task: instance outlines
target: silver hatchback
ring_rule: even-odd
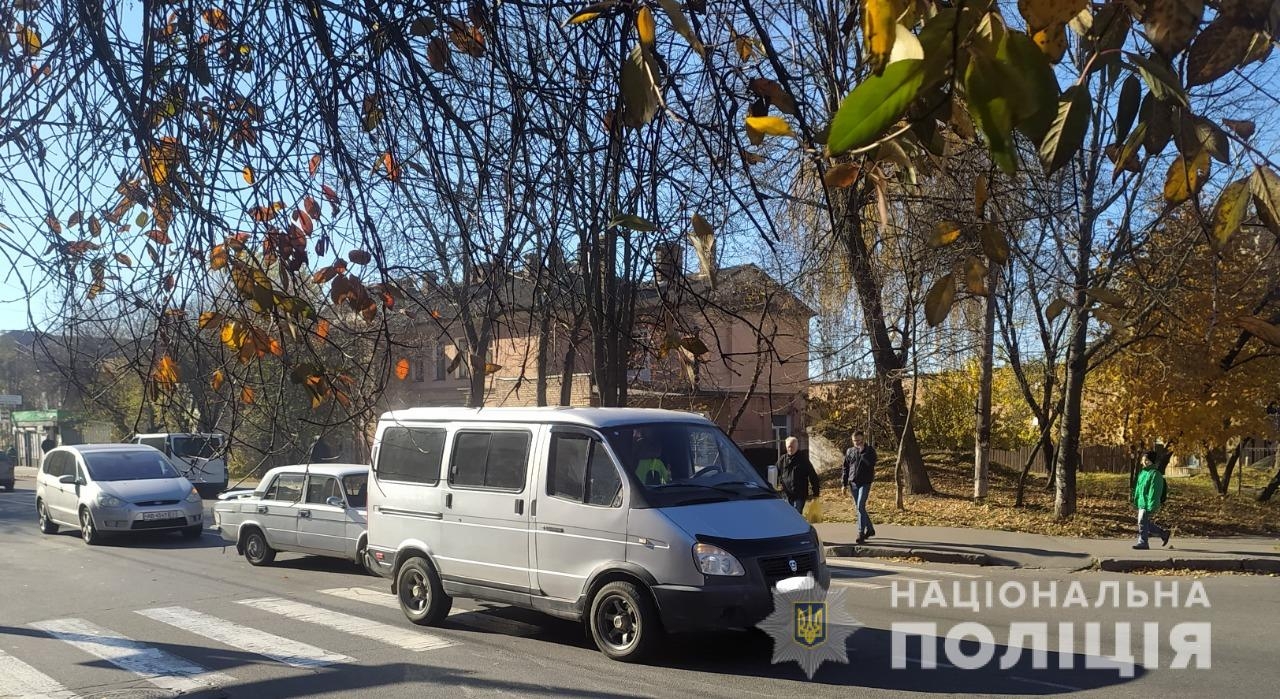
[[[36,503],[41,531],[47,534],[57,533],[60,526],[79,528],[82,538],[89,545],[100,543],[104,534],[149,531],[180,531],[188,538],[200,537],[203,529],[203,501],[191,482],[181,476],[162,453],[149,446],[122,444],[61,446],[45,454],[36,482]]]

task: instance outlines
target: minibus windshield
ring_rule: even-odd
[[[656,423],[611,427],[602,430],[613,451],[645,492],[645,500],[655,507],[722,501],[777,497],[738,448],[721,430],[712,425],[683,423]]]

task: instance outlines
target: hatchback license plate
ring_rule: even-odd
[[[146,512],[142,513],[142,517],[143,521],[170,519],[178,517],[179,513],[168,511],[164,511],[162,512]]]

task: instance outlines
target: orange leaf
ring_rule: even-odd
[[[399,177],[399,169],[392,153],[388,151],[381,156],[380,165],[386,172],[388,179],[392,181],[398,181]]]
[[[217,245],[210,251],[210,269],[217,270],[226,267],[229,261],[229,254],[225,245]]]
[[[318,270],[313,274],[312,279],[313,283],[318,284],[323,284],[334,278],[337,274],[337,270],[332,266],[327,266]]]
[[[152,377],[156,383],[166,386],[175,386],[178,382],[177,364],[169,355],[165,354],[158,359],[152,373]]]
[[[279,208],[283,208],[282,203],[278,209],[275,204],[267,205],[255,207],[249,211],[251,218],[256,221],[265,222],[273,219]]]
[[[410,370],[410,365],[408,359],[402,358],[397,361],[395,368],[395,376],[400,380],[404,380],[408,378]]]
[[[242,388],[240,396],[241,401],[246,404],[253,404],[255,400],[254,390],[250,387],[246,386]]]
[[[49,213],[46,218],[46,222],[51,231],[56,234],[61,233],[62,229],[61,225],[56,217]]]
[[[218,30],[226,30],[230,28],[230,23],[226,15],[221,9],[215,8],[211,8],[206,10],[202,13],[202,17],[206,24],[212,28]]]
[[[224,373],[220,370],[216,370],[213,375],[211,381],[211,389],[218,392],[224,381]]]
[[[76,211],[72,213],[67,222],[67,227],[73,227],[78,225],[82,222],[83,218],[83,213],[80,211]]]
[[[308,169],[309,175],[314,176],[318,170],[322,160],[320,154],[315,154],[310,158]]]
[[[160,245],[167,245],[172,242],[169,236],[164,231],[157,229],[153,229],[144,234],[150,239]]]
[[[330,322],[326,319],[320,319],[315,326],[315,334],[321,339],[326,339],[330,329]]]
[[[281,343],[275,337],[267,337],[267,351],[276,356],[283,356],[283,351]]]
[[[200,314],[198,321],[198,325],[199,329],[203,329],[212,324],[218,321],[222,318],[221,314],[211,311],[205,311]]]
[[[318,220],[321,216],[321,210],[319,205],[313,197],[309,196],[304,198],[303,207],[303,211],[309,215],[313,219]]]
[[[254,180],[254,172],[252,168],[248,166],[245,166],[242,171],[242,175],[247,184],[253,184]]]
[[[116,253],[115,258],[118,262],[126,267],[132,267],[132,260],[127,254],[123,253]]]
[[[300,209],[295,211],[295,217],[301,230],[304,235],[310,235],[314,229],[313,218],[306,212]]]

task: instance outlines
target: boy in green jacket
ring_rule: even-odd
[[[1168,546],[1170,532],[1153,521],[1152,517],[1160,508],[1166,488],[1164,477],[1157,465],[1158,455],[1153,451],[1148,451],[1143,458],[1143,468],[1138,475],[1132,498],[1133,503],[1138,509],[1138,543],[1131,548],[1141,550],[1149,549],[1148,536],[1153,532],[1160,537],[1163,545]]]

